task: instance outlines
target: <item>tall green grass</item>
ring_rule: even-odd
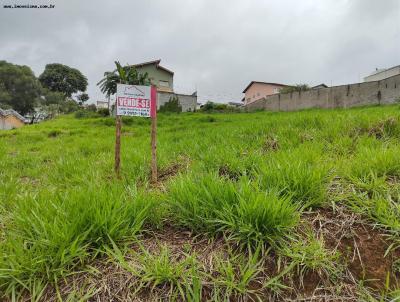
[[[226,232],[234,239],[240,242],[254,244],[264,241],[272,243],[285,237],[297,223],[299,218],[298,206],[292,202],[289,197],[282,197],[275,191],[262,191],[255,185],[244,179],[237,183],[216,176],[211,174],[193,178],[185,177],[175,181],[171,186],[168,200],[175,223],[198,232],[204,232],[214,234]]]
[[[154,198],[138,193],[133,187],[128,188],[118,185],[98,187],[87,183],[87,187],[83,186],[67,193],[47,191],[33,196],[27,197],[16,204],[10,220],[5,226],[5,238],[0,243],[0,288],[7,292],[11,292],[19,288],[30,290],[38,282],[55,281],[59,278],[64,277],[76,267],[85,263],[100,253],[113,242],[119,242],[133,239],[142,229],[154,204]]]
[[[148,120],[137,118],[123,119],[122,146],[122,180],[117,180],[113,173],[113,152],[115,137],[114,120],[110,118],[86,118],[78,119],[68,116],[15,130],[0,133],[0,290],[7,297],[24,289],[31,292],[40,292],[40,287],[81,269],[92,259],[106,251],[113,241],[118,247],[147,230],[156,229],[162,221],[201,233],[228,237],[236,242],[253,245],[282,242],[293,243],[291,238],[303,209],[320,207],[338,200],[383,227],[392,231],[398,239],[398,215],[400,166],[399,121],[400,111],[397,106],[340,110],[313,110],[277,113],[265,112],[234,114],[214,114],[206,116],[200,113],[159,115],[158,132],[158,163],[161,171],[177,170],[163,177],[160,187],[153,187],[149,184],[150,170],[150,132]],[[313,242],[317,252],[309,259],[303,254],[306,249],[311,256],[313,251],[298,244],[292,258],[301,259],[299,266],[309,268],[324,267],[330,269],[320,242]]]
[[[265,164],[259,167],[258,175],[257,177],[260,187],[269,190],[274,189],[280,192],[282,196],[290,196],[293,201],[304,207],[317,207],[323,205],[326,201],[327,191],[327,187],[332,176],[330,172],[329,167],[321,158],[321,153],[310,145],[308,149],[303,147],[296,150],[277,154],[269,159],[266,159]]]

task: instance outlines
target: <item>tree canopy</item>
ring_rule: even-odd
[[[117,88],[117,84],[121,83],[133,85],[150,85],[151,83],[148,77],[148,73],[139,73],[135,67],[131,65],[122,66],[118,61],[115,61],[116,69],[111,72],[104,72],[104,78],[96,84],[100,87],[101,92],[106,94],[108,96],[116,94]]]
[[[77,98],[80,105],[82,105],[87,101],[89,100],[89,95],[87,93],[83,93],[81,94],[77,97]]]
[[[11,107],[22,115],[24,115],[33,111],[37,102],[40,102],[40,96],[42,91],[42,87],[32,71],[28,66],[15,65],[4,61],[0,61],[0,106],[5,105],[4,107]]]
[[[287,86],[281,89],[280,92],[280,93],[285,94],[287,93],[298,92],[310,90],[310,89],[309,85],[305,84],[297,84],[293,86]]]
[[[47,64],[43,73],[39,76],[39,80],[43,86],[47,88],[52,91],[61,92],[67,97],[71,97],[72,94],[86,91],[88,83],[87,78],[77,69],[62,64],[56,63],[51,64]]]

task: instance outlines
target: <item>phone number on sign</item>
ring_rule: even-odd
[[[139,108],[150,108],[150,100],[148,99],[135,98],[119,97],[118,100],[118,106],[120,107]]]
[[[150,110],[148,109],[142,109],[120,108],[117,113],[117,115],[130,116],[135,116],[150,117]]]

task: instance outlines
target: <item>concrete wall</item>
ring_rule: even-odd
[[[373,74],[364,78],[365,83],[366,82],[375,81],[379,81],[396,75],[400,75],[400,66],[396,66],[391,68],[390,68]]]
[[[312,108],[345,108],[359,106],[379,104],[388,104],[393,103],[396,99],[400,97],[400,74],[381,81],[368,82],[323,88],[301,92],[297,92],[286,94],[280,94],[269,96],[246,105],[245,108],[250,111],[260,109],[272,111],[291,111]]]
[[[159,109],[161,105],[162,105],[169,101],[171,97],[175,97],[174,96],[178,97],[178,101],[179,103],[182,107],[182,111],[185,112],[191,111],[195,111],[197,103],[197,96],[181,94],[162,92],[158,91],[157,96],[157,109]]]

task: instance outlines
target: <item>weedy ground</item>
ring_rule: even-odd
[[[113,118],[76,118],[68,116],[15,130],[0,132],[0,299],[7,301],[365,301],[400,301],[400,109],[396,106],[338,110],[315,110],[287,113],[270,113],[266,112],[223,114],[188,113],[182,114],[160,114],[158,124],[158,163],[160,178],[158,183],[150,184],[150,120],[138,118],[124,118],[122,136],[122,178],[117,180],[113,172],[115,130]]]

